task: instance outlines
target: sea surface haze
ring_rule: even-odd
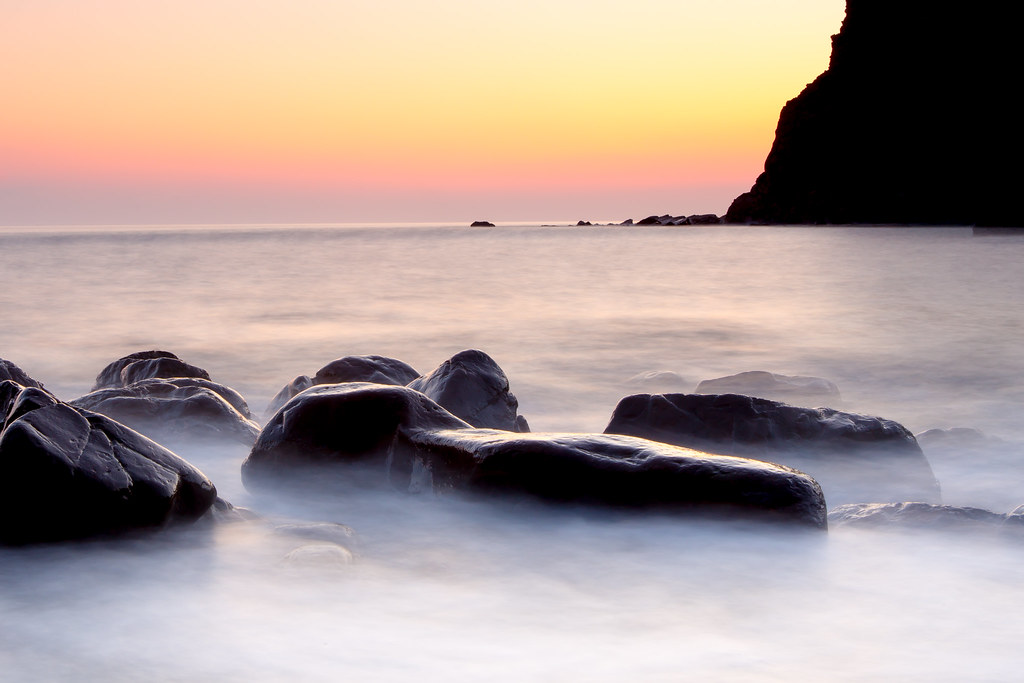
[[[963,449],[927,452],[946,502],[1007,512],[1024,502],[1024,314],[1023,239],[1012,236],[977,237],[964,228],[552,227],[509,225],[481,229],[450,225],[252,225],[0,229],[0,357],[13,361],[65,401],[85,394],[105,364],[134,350],[167,349],[242,393],[258,416],[284,384],[346,354],[380,354],[403,359],[424,374],[463,348],[480,348],[502,365],[533,431],[601,432],[620,397],[647,390],[636,375],[669,370],[679,391],[691,392],[701,380],[752,370],[828,378],[840,387],[838,408],[897,420],[914,432],[967,426],[986,435]],[[925,530],[897,532],[836,527],[826,534],[656,516],[627,516],[527,503],[346,489],[329,496],[247,491],[239,479],[244,445],[181,442],[175,450],[210,476],[223,497],[260,515],[258,521],[179,529],[119,539],[0,550],[0,671],[12,680],[411,680],[510,680],[944,681],[1016,679],[1024,663],[1019,644],[1024,637],[1024,535]]]

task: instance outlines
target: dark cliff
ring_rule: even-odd
[[[981,225],[1024,226],[1024,205],[1018,199],[1022,145],[1017,98],[1022,62],[1012,5],[1000,3],[946,4],[909,0],[847,0],[846,16],[837,35],[832,36],[831,66],[782,109],[773,145],[754,187],[733,201],[725,220],[734,223]]]

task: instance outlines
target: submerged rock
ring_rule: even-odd
[[[484,352],[477,350],[465,350],[452,357],[430,373],[409,383],[409,387],[423,393],[452,413],[475,427],[500,429],[517,432],[529,432],[525,418],[517,415],[518,401],[510,391],[508,378],[494,360]]]
[[[121,387],[98,390],[72,401],[74,406],[104,414],[156,439],[181,436],[205,438],[228,438],[252,445],[259,432],[259,427],[252,419],[244,399],[231,389],[207,380],[186,377],[169,379],[147,379]]]
[[[819,486],[808,476],[786,467],[739,458],[716,456],[634,438],[617,436],[558,434],[526,435],[497,430],[474,429],[423,394],[410,388],[360,383],[313,386],[288,402],[264,429],[243,467],[245,486],[268,484],[313,473],[318,486],[341,479],[347,483],[386,483],[408,492],[425,489],[530,495],[547,501],[646,509],[718,512],[725,510],[772,519],[788,519],[818,527],[825,526],[825,503]]]
[[[676,392],[684,390],[688,386],[692,386],[678,373],[671,371],[648,371],[635,375],[627,380],[627,384],[633,385],[635,389],[643,389],[653,393],[670,392]]]
[[[766,371],[748,371],[724,377],[701,381],[694,392],[698,394],[739,394],[764,398],[795,404],[799,402],[812,405],[835,404],[840,400],[839,390],[833,382],[823,378],[807,376],[791,376],[771,373]]]
[[[6,381],[0,382],[0,406],[4,418],[0,441],[0,543],[16,544],[73,539],[161,525],[177,520],[193,521],[203,515],[216,499],[216,488],[201,472],[170,451],[110,418],[59,401],[43,390]]]
[[[975,507],[940,505],[917,502],[896,503],[863,503],[842,505],[831,510],[828,515],[829,523],[833,525],[878,528],[951,529],[1003,529],[1008,523],[1014,526],[1018,523],[1013,513],[1006,515]]]
[[[621,399],[604,433],[632,435],[686,447],[780,463],[808,473],[821,483],[831,505],[868,500],[880,502],[917,500],[938,502],[940,495],[938,484],[927,460],[910,432],[898,422],[823,408],[815,409],[795,407],[771,400],[739,395],[641,394]]]

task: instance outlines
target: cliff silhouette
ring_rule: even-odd
[[[724,219],[731,223],[969,225],[1024,226],[1024,211],[1017,195],[1021,186],[1022,139],[1015,91],[1019,86],[1022,59],[1011,6],[998,3],[934,3],[917,0],[847,0],[846,15],[838,34],[833,36],[829,68],[782,108],[773,145],[753,189],[734,200]]]

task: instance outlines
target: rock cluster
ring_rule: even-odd
[[[720,217],[714,214],[699,214],[674,216],[669,214],[658,216],[652,215],[634,222],[632,219],[622,225],[637,225],[641,226],[654,225],[671,226],[694,225],[702,225],[717,224],[722,222]]]
[[[206,370],[186,363],[168,351],[146,351],[130,354],[111,363],[98,374],[93,391],[71,402],[74,406],[106,415],[158,440],[180,438],[227,438],[249,444],[254,442],[259,430],[244,399],[237,391],[212,381]]]

